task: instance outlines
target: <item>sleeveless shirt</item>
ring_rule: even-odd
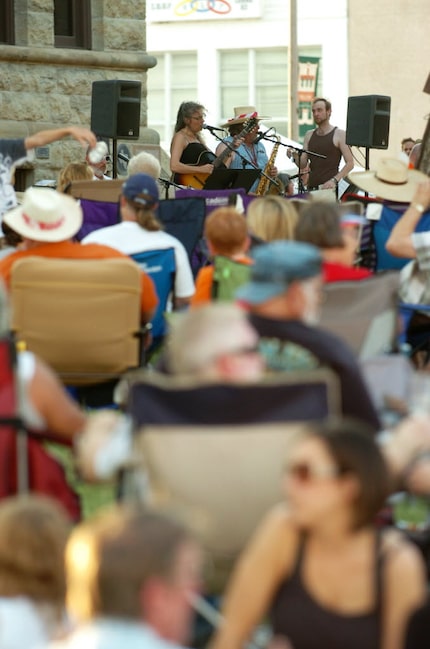
[[[380,649],[381,627],[381,579],[382,563],[380,557],[380,539],[377,533],[375,544],[376,563],[375,586],[376,601],[372,611],[366,614],[356,615],[339,614],[317,603],[306,590],[302,580],[302,569],[306,543],[302,541],[299,550],[296,565],[292,574],[280,587],[275,597],[271,613],[272,625],[274,635],[287,637],[295,649]]]
[[[316,128],[311,136],[308,145],[308,151],[316,153],[326,156],[326,158],[320,158],[316,156],[309,155],[311,171],[310,169],[308,189],[318,189],[319,185],[323,184],[335,176],[339,169],[339,165],[342,155],[340,149],[333,144],[333,139],[336,128],[335,126],[332,131],[325,135],[316,135]]]

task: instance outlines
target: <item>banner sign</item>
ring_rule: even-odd
[[[165,22],[203,21],[226,19],[257,18],[262,17],[261,4],[262,0],[147,0],[147,20],[152,23]]]
[[[299,56],[298,100],[298,111],[299,139],[302,143],[306,132],[314,127],[314,123],[312,113],[312,101],[315,97],[318,83],[318,74],[320,62],[320,57]]]

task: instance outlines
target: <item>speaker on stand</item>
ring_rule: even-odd
[[[141,82],[135,81],[114,80],[93,81],[92,88],[91,119],[91,128],[97,136],[112,139],[113,143],[112,151],[113,163],[113,177],[117,178],[117,139],[134,140],[139,139],[140,125],[141,97]]]
[[[365,147],[366,151],[365,162],[365,168],[369,170],[369,151],[371,148],[378,149],[388,149],[391,100],[390,96],[374,95],[366,95],[364,96],[355,96],[349,97],[348,102],[346,137],[346,143],[352,146]]]

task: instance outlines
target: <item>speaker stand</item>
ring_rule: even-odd
[[[112,175],[113,179],[117,179],[117,139],[113,137],[112,142]]]

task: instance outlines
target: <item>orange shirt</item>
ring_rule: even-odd
[[[200,304],[204,304],[212,301],[212,291],[214,267],[211,265],[201,268],[198,272],[195,283],[195,292],[191,299],[190,304],[192,307]],[[247,256],[243,256],[235,259],[236,262],[248,265],[252,265],[253,260]]]
[[[2,277],[7,287],[10,285],[11,271],[13,264],[18,260],[26,257],[35,256],[63,259],[91,259],[130,258],[122,253],[105,245],[95,244],[90,244],[82,245],[78,243],[70,241],[42,243],[28,250],[18,251],[7,256],[0,260],[0,277]],[[158,303],[158,299],[152,279],[141,271],[141,308],[142,316],[145,321],[149,320]]]

